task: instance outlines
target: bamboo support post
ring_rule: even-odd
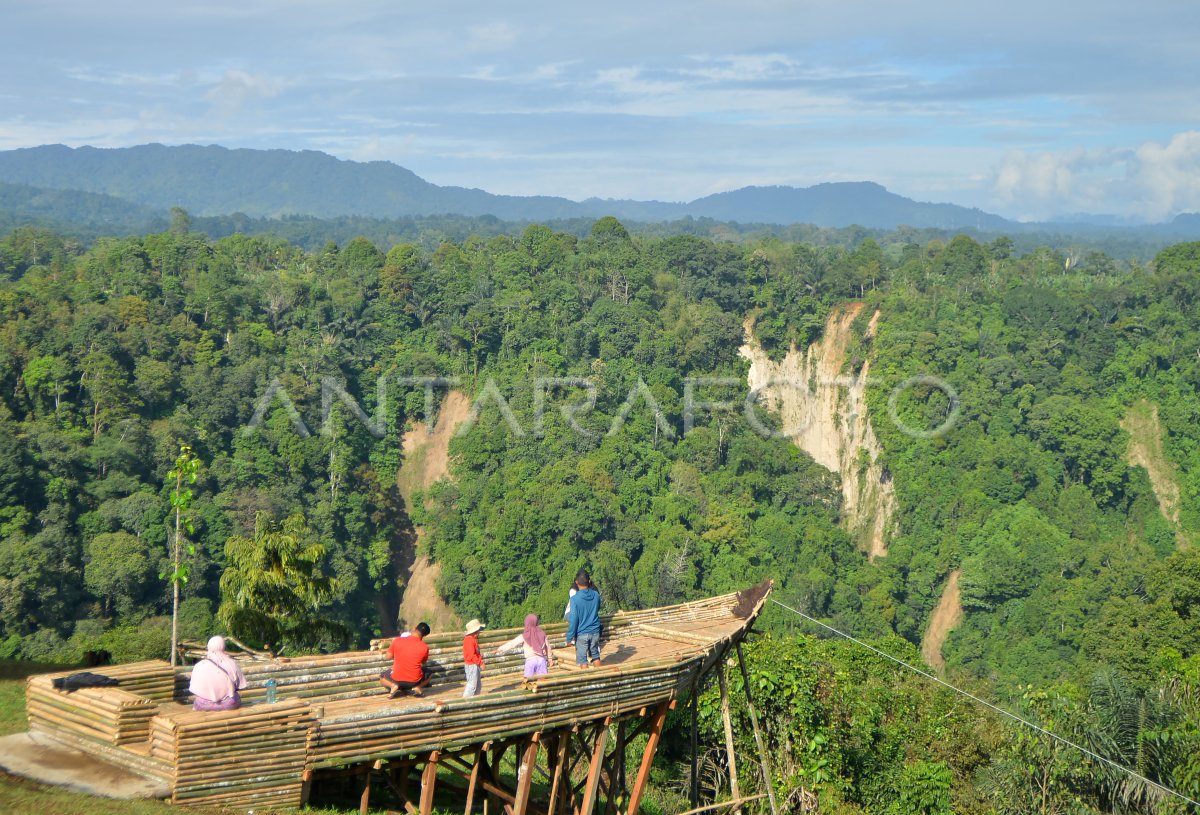
[[[765,747],[760,730],[756,711],[753,701],[749,676],[740,642],[735,646],[749,712],[758,752],[764,782],[770,808],[772,815],[779,815],[775,799],[771,775]]]
[[[731,796],[734,801],[740,800],[740,794],[735,745],[733,734],[727,678],[722,664],[718,671],[721,701],[721,712],[724,731],[728,773],[729,773]],[[734,811],[735,815],[741,813],[740,804]]]
[[[690,804],[693,809],[699,806],[698,748],[698,711],[697,706],[698,684],[693,685],[690,703],[690,791],[689,799]]]
[[[626,756],[629,737],[627,730],[627,721],[623,719],[618,722],[617,731],[616,770],[618,779],[617,784],[618,794],[627,801],[628,793],[626,770]]]

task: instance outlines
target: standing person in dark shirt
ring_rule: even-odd
[[[404,693],[410,693],[416,696],[423,696],[421,688],[429,684],[430,676],[424,665],[429,655],[429,647],[424,643],[424,639],[430,632],[429,626],[422,621],[413,630],[410,636],[402,636],[394,638],[388,651],[393,661],[392,667],[381,674],[380,681],[389,691],[388,698],[394,698]]]
[[[582,668],[590,664],[593,668],[601,666],[599,648],[602,629],[599,613],[601,602],[599,592],[592,586],[590,577],[585,570],[580,570],[575,581],[576,593],[571,597],[568,617],[569,621],[567,636],[568,644],[574,644],[576,649],[577,667]]]

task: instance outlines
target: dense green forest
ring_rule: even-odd
[[[1145,265],[1096,252],[1020,251],[1008,238],[814,243],[767,235],[728,243],[694,235],[632,235],[612,217],[596,221],[582,237],[535,224],[513,234],[377,246],[361,236],[308,252],[281,238],[196,235],[181,216],[169,232],[84,244],[25,227],[0,240],[0,657],[69,662],[98,647],[123,660],[168,652],[176,480],[168,476],[186,444],[202,463],[184,512],[181,629],[190,638],[233,625],[246,637],[294,649],[343,647],[391,630],[403,582],[403,537],[414,521],[443,573],[442,592],[460,614],[512,625],[528,611],[561,615],[565,584],[578,566],[589,565],[611,608],[664,604],[775,578],[781,600],[912,658],[948,574],[960,568],[964,619],[943,648],[950,674],[1187,790],[1199,792],[1200,564],[1200,243],[1170,246]],[[756,663],[786,788],[802,783],[849,807],[879,811],[888,785],[933,790],[929,801],[894,802],[898,812],[931,812],[958,811],[1022,811],[1029,766],[1058,774],[1063,801],[1039,811],[1152,810],[1154,795],[1125,787],[1032,738],[1009,740],[955,702],[901,681],[871,658],[797,634],[795,621],[771,612]],[[886,557],[870,563],[842,526],[838,478],[782,438],[765,438],[737,411],[704,410],[686,427],[685,394],[697,377],[744,383],[743,320],[755,316],[757,338],[775,355],[819,339],[829,312],[850,300],[866,300],[845,373],[871,362],[870,414],[898,500],[897,531]],[[406,506],[396,485],[404,429],[431,417],[449,385],[437,376],[479,400],[476,420],[451,443],[453,477]],[[1130,417],[1156,414],[1162,465],[1177,489],[1176,515],[1164,515],[1145,468],[1128,464]],[[959,397],[951,431],[925,439],[900,427],[937,427],[951,408],[943,387],[888,388],[918,374],[939,377]],[[263,565],[282,562],[286,597],[254,588]],[[596,404],[571,416],[565,411],[592,393]],[[870,338],[865,319],[876,307],[883,316]],[[715,385],[698,399],[730,398]]]

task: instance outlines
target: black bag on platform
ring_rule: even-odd
[[[98,687],[111,687],[120,685],[119,679],[90,672],[81,672],[62,677],[56,678],[52,680],[53,687],[58,690],[69,692],[85,688]]]

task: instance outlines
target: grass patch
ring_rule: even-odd
[[[25,711],[24,688],[26,677],[34,674],[65,670],[71,666],[56,665],[0,660],[0,736],[26,731],[27,727]]]

